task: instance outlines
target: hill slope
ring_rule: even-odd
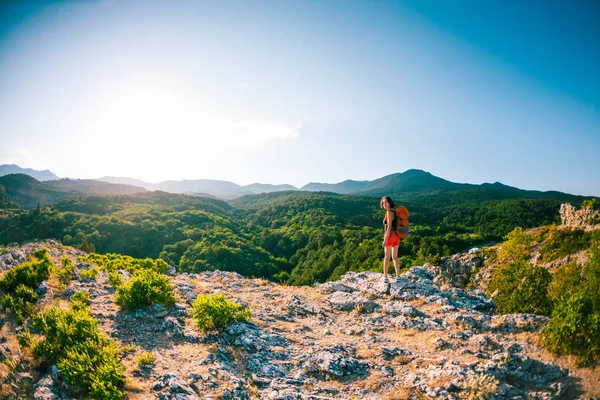
[[[434,281],[434,272],[415,266],[396,281],[386,285],[377,273],[346,274],[342,280],[313,287],[285,287],[260,279],[245,279],[236,274],[217,271],[169,276],[178,304],[166,307],[157,304],[132,310],[115,305],[114,288],[109,284],[105,271],[92,279],[83,277],[82,272],[92,266],[81,263],[76,266],[75,277],[62,289],[54,280],[46,281],[39,305],[46,308],[58,299],[65,308],[70,304],[69,295],[80,290],[90,294],[89,312],[108,337],[131,347],[119,357],[125,368],[124,394],[131,399],[163,398],[174,399],[184,394],[191,399],[229,398],[236,399],[269,398],[317,398],[322,400],[343,398],[384,399],[517,397],[528,398],[587,397],[600,395],[595,376],[584,369],[576,369],[569,359],[554,357],[538,345],[539,330],[549,319],[529,314],[495,315],[493,303],[480,292],[444,287]],[[13,317],[2,310],[3,356],[20,367],[0,373],[6,398],[31,398],[44,393],[73,398],[73,386],[64,384],[66,367],[53,372],[36,367],[30,352],[19,352],[16,336],[17,325]],[[223,293],[253,311],[252,319],[247,323],[235,323],[220,331],[204,333],[195,330],[191,304],[198,295]],[[56,263],[65,255],[76,262],[82,252],[50,242],[14,248],[0,258],[0,271],[13,267],[38,248],[46,247]],[[148,366],[139,365],[137,359],[149,351],[155,358]]]
[[[0,185],[3,186],[9,199],[23,207],[28,208],[35,208],[38,204],[43,205],[50,204],[60,199],[67,197],[70,193],[66,191],[54,189],[54,188],[45,184],[26,174],[11,174],[0,177]]]
[[[26,208],[35,208],[37,204],[44,205],[51,204],[70,196],[103,195],[131,194],[147,191],[143,188],[128,185],[114,184],[92,180],[74,180],[68,179],[52,180],[41,182],[30,176],[23,174],[11,174],[0,177],[0,185],[4,187],[9,198],[16,203]]]

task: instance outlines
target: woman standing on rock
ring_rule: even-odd
[[[399,275],[400,271],[398,257],[398,247],[400,243],[400,239],[397,233],[398,231],[398,222],[396,213],[394,209],[395,205],[390,196],[384,196],[380,202],[380,208],[385,209],[386,213],[383,221],[385,234],[382,245],[385,251],[383,269],[384,281],[388,283],[388,273],[390,257],[393,259],[396,275],[396,279]]]

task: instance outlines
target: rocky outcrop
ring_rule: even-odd
[[[136,388],[138,398],[181,399],[320,399],[357,398],[371,400],[386,398],[432,399],[489,398],[559,398],[578,386],[580,377],[571,376],[567,369],[550,359],[538,345],[537,334],[549,318],[529,314],[495,315],[495,303],[478,290],[465,290],[462,277],[477,268],[476,253],[447,258],[444,268],[414,267],[397,278],[385,283],[381,274],[373,272],[348,273],[339,281],[308,287],[281,286],[261,279],[246,279],[236,273],[219,271],[177,275],[170,278],[178,302],[171,307],[155,305],[135,310],[124,310],[114,304],[114,291],[103,272],[89,282],[76,277],[65,290],[51,286],[45,288],[44,305],[58,299],[68,301],[67,295],[79,290],[90,292],[90,308],[100,327],[112,337],[135,348],[134,355],[123,358],[131,374],[126,379]],[[202,333],[197,330],[190,315],[191,304],[199,295],[221,293],[252,310],[253,316],[249,322],[234,323],[219,331]],[[33,386],[38,399],[60,398],[59,376],[35,376]],[[135,358],[147,350],[157,356],[151,367],[137,367]],[[15,356],[10,351],[3,358]]]
[[[431,264],[425,266],[434,272],[434,281],[442,284],[464,289],[470,281],[473,273],[477,271],[483,264],[484,258],[478,251],[471,251],[471,252],[460,254],[456,254],[450,257],[445,258],[439,266],[429,265]]]
[[[577,210],[571,204],[565,203],[560,206],[560,213],[562,224],[562,226],[573,228],[596,229],[600,228],[600,211],[589,208],[585,208]]]

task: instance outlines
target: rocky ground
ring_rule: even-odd
[[[495,315],[495,304],[480,291],[464,289],[468,281],[461,274],[470,274],[479,268],[481,255],[476,251],[449,259],[439,266],[414,267],[397,279],[386,284],[379,273],[349,273],[340,280],[311,287],[294,287],[278,285],[262,279],[246,279],[235,273],[218,271],[170,276],[179,302],[169,309],[156,305],[134,311],[123,311],[114,302],[114,291],[103,272],[95,280],[75,279],[64,290],[52,278],[40,287],[43,305],[64,301],[75,291],[84,290],[90,293],[92,313],[107,334],[135,350],[125,357],[127,397],[133,399],[389,399],[521,399],[600,398],[600,369],[576,369],[571,359],[554,357],[538,345],[539,331],[549,319],[534,315]],[[1,395],[7,398],[69,399],[68,391],[55,367],[46,371],[36,367],[27,353],[19,350],[15,337],[18,329],[13,319],[2,310],[0,317],[0,359],[6,366],[0,370]],[[249,323],[235,323],[221,332],[201,333],[196,330],[189,314],[190,305],[197,296],[205,293],[221,293],[252,309],[253,317]],[[0,273],[24,260],[37,248],[45,245],[57,263],[64,253],[77,262],[80,251],[51,242],[9,248],[9,253],[0,256]],[[139,367],[135,359],[147,350],[157,356],[154,365]],[[89,268],[88,264],[76,263],[78,271]]]

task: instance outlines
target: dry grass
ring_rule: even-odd
[[[457,377],[453,375],[448,375],[450,376],[445,376],[436,378],[431,380],[427,383],[428,386],[434,388],[443,387],[448,383],[452,381]]]
[[[443,364],[443,362],[439,360],[435,359],[431,359],[417,358],[418,359],[414,359],[413,366],[416,368],[423,369],[428,367],[432,365],[437,366],[439,366]]]
[[[265,279],[261,278],[259,278],[251,280],[261,286],[270,286],[271,284],[271,282]]]
[[[368,347],[361,347],[357,349],[357,355],[359,358],[366,359],[373,359],[381,355],[381,351],[379,349],[373,348],[366,346]]]
[[[146,391],[147,390],[146,385],[141,382],[141,381],[129,379],[125,379],[125,391],[134,394],[142,393]]]
[[[391,392],[386,394],[380,399],[383,400],[406,400],[410,398],[415,392],[413,388],[405,387],[398,387],[400,388],[396,388]]]
[[[426,304],[426,303],[425,299],[421,298],[419,298],[409,302],[407,303],[417,308],[421,308],[422,306]]]
[[[318,302],[321,303],[325,300],[325,296],[322,293],[315,290],[309,293],[309,297]]]
[[[366,379],[360,380],[355,383],[356,386],[362,389],[370,391],[375,393],[379,392],[382,388],[382,384],[385,380],[385,378],[381,376],[381,374],[377,372],[373,372],[375,373],[370,374]]]
[[[457,385],[463,389],[458,395],[460,399],[471,400],[477,400],[488,399],[497,393],[499,382],[494,376],[482,374],[476,374],[470,375],[465,378]]]
[[[211,283],[207,281],[203,281],[198,279],[192,279],[190,282],[194,284],[197,291],[200,294],[212,292],[214,288],[214,283]]]
[[[289,322],[282,321],[278,321],[276,324],[272,325],[272,327],[280,332],[291,332],[297,329],[301,326],[301,324]]]
[[[405,365],[413,361],[414,359],[413,357],[401,355],[394,358],[394,362],[400,365]]]
[[[362,304],[357,304],[354,308],[351,313],[353,315],[358,315],[362,313],[363,311],[364,305]]]

